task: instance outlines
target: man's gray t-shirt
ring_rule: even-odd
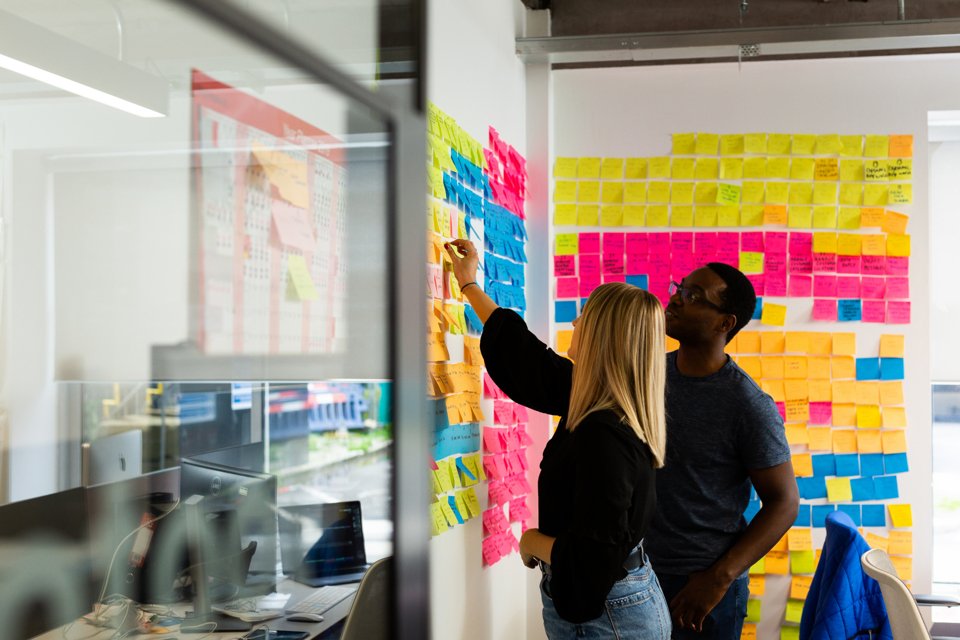
[[[790,460],[790,454],[782,419],[773,400],[731,359],[717,372],[705,377],[689,377],[681,374],[676,366],[677,351],[667,354],[666,404],[667,424],[667,449],[665,466],[657,471],[657,511],[644,544],[655,571],[666,574],[685,575],[708,568],[732,546],[747,525],[743,515],[749,500],[751,484],[747,471],[775,466]]]

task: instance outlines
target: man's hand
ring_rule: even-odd
[[[719,578],[711,571],[707,570],[691,574],[687,583],[669,604],[673,621],[679,628],[701,632],[705,618],[723,598],[731,584]]]
[[[532,555],[520,552],[520,556],[522,561],[525,566],[532,569],[538,567],[538,559]]]

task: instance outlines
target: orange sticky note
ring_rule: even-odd
[[[791,580],[791,584],[789,596],[791,598],[805,600],[809,592],[812,581],[812,576],[793,576]]]
[[[902,381],[882,381],[879,385],[880,404],[884,406],[891,405],[900,405],[904,404]]]
[[[736,360],[737,364],[752,378],[755,380],[759,380],[762,376],[762,360],[760,356],[738,356]]]
[[[887,234],[886,255],[893,257],[909,257],[911,254],[911,248],[910,235],[906,234]]]
[[[789,574],[789,551],[769,551],[765,557],[765,569],[768,574],[785,575]]]
[[[800,400],[807,401],[809,396],[808,393],[808,382],[805,380],[797,380],[789,379],[784,381],[784,391],[786,400]]]
[[[829,427],[811,427],[808,429],[809,445],[809,451],[831,451],[834,447],[834,440],[832,436],[832,429]]]
[[[761,363],[762,378],[767,379],[782,379],[784,376],[784,358],[779,356],[764,356],[760,357]]]
[[[811,454],[808,453],[792,454],[792,462],[795,474],[798,477],[812,477],[813,475],[812,459]]]
[[[790,422],[805,421],[809,419],[809,403],[805,400],[785,400],[785,420]]]
[[[783,332],[760,332],[760,352],[764,354],[780,354],[784,353],[785,347],[785,337]]]
[[[913,532],[909,530],[903,531],[895,531],[890,532],[888,547],[888,553],[895,555],[913,555]]]
[[[571,344],[573,332],[572,330],[561,330],[557,331],[556,338],[557,352],[563,354],[567,352]]]
[[[794,527],[787,531],[788,547],[788,551],[799,551],[812,550],[813,546],[812,541],[812,528]]]
[[[892,334],[885,334],[880,336],[880,357],[903,357],[904,353],[904,335]]]
[[[784,533],[775,545],[770,550],[777,551],[788,551],[788,537],[786,533]]]
[[[784,359],[784,378],[789,379],[806,379],[808,376],[808,365],[806,356],[786,356]]]
[[[856,377],[856,365],[853,356],[838,356],[831,359],[831,364],[832,374],[834,379],[852,379]]]
[[[880,428],[882,423],[879,405],[857,405],[856,411],[857,417],[857,428]]]
[[[808,383],[808,398],[810,402],[832,402],[832,392],[831,383],[826,379],[819,380],[811,379]]]
[[[796,445],[807,444],[809,440],[808,430],[806,424],[802,423],[798,424],[786,424],[785,427],[786,437],[789,445]]]
[[[785,402],[785,394],[784,385],[782,380],[761,380],[760,383],[761,389],[766,393],[770,395],[775,402]]]
[[[831,376],[831,358],[824,356],[811,356],[807,358],[808,372],[808,377],[812,380],[828,380]]]
[[[763,209],[763,225],[786,225],[788,216],[786,206],[777,204],[766,204]],[[770,192],[769,187],[768,189],[768,195]],[[781,184],[779,183],[770,183],[773,184]]]
[[[879,383],[875,381],[857,381],[855,384],[856,393],[855,404],[869,404],[876,405],[880,404],[879,393]]]
[[[894,158],[909,158],[913,157],[913,135],[889,135],[888,156]]]
[[[845,430],[833,430],[832,435],[832,444],[834,453],[840,454],[843,453],[854,453],[858,452],[857,431],[843,429]]]
[[[841,477],[837,478],[826,478],[827,498],[828,502],[848,502],[852,500],[852,492],[850,482],[850,478],[846,477]]]
[[[834,426],[852,427],[856,425],[856,405],[850,404],[837,404],[835,401],[832,407],[832,422]]]
[[[883,407],[882,414],[882,426],[885,428],[894,428],[898,429],[907,427],[907,421],[904,407],[896,406]]]
[[[892,234],[905,234],[907,225],[909,221],[909,217],[907,215],[890,210],[886,210],[884,216],[881,228],[885,233]]]
[[[840,233],[837,240],[837,254],[845,256],[856,256],[861,255],[861,236],[856,234]]]
[[[832,355],[832,334],[827,332],[813,332],[809,334],[809,355]]]
[[[885,256],[887,252],[887,236],[880,234],[868,234],[861,236],[861,254],[867,256]]]
[[[896,528],[913,527],[912,516],[912,509],[910,504],[889,504],[888,509],[891,520],[892,526]]]
[[[795,331],[787,331],[785,334],[785,351],[789,353],[797,353],[806,354],[809,349],[809,332]]]
[[[874,453],[882,453],[882,444],[881,433],[877,431],[863,430],[856,433],[858,452],[863,454]]]
[[[836,381],[832,383],[832,394],[834,403],[854,403],[856,398],[856,381]]]
[[[861,228],[882,228],[885,216],[885,210],[880,207],[863,207],[861,210]],[[867,254],[865,247],[863,251],[865,255],[884,255],[882,254]]]
[[[756,597],[763,596],[765,592],[765,576],[761,575],[753,575],[749,577],[749,591],[751,596]]]
[[[833,333],[832,342],[833,348],[832,355],[841,355],[854,356],[856,353],[856,333]]]
[[[874,549],[882,549],[886,551],[888,549],[889,543],[888,538],[869,532],[865,536],[867,542],[870,547]]]
[[[898,575],[902,580],[907,581],[912,580],[912,573],[913,561],[911,557],[895,556],[890,557],[891,562],[896,570]]]
[[[745,622],[742,627],[740,638],[740,640],[757,640],[757,627],[756,623],[750,622]],[[752,586],[750,592],[753,593]]]
[[[882,448],[884,454],[904,453],[907,449],[906,434],[904,430],[892,430],[882,432]]]

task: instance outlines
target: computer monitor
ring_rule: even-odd
[[[202,496],[201,509],[205,531],[202,539],[210,542],[204,552],[207,574],[212,581],[211,599],[220,600],[261,592],[266,593],[275,588],[277,573],[277,546],[276,477],[272,475],[194,459],[182,459],[180,470],[180,496],[184,500],[192,496]]]

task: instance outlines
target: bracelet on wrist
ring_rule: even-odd
[[[465,290],[468,286],[473,285],[479,287],[478,283],[476,281],[472,281],[460,286],[460,288],[461,292]]]

